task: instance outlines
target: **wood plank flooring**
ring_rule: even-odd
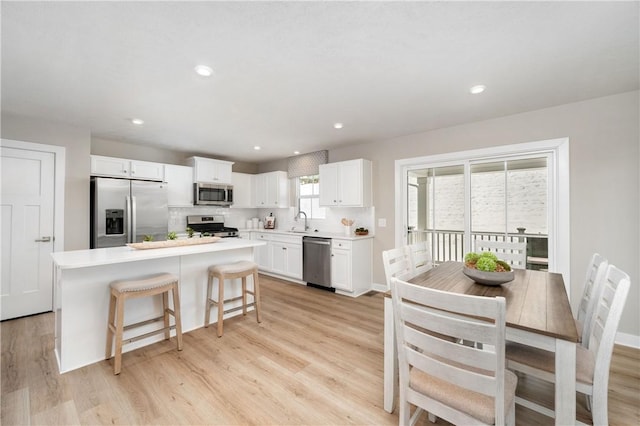
[[[174,340],[161,342],[124,354],[122,373],[114,377],[111,362],[101,362],[60,376],[53,351],[54,316],[50,313],[1,322],[1,402],[0,425],[137,424],[201,424],[338,425],[353,424],[382,425],[399,423],[397,414],[388,414],[382,409],[383,347],[383,298],[379,294],[365,295],[355,299],[261,276],[263,323],[257,324],[252,313],[225,321],[224,337],[217,338],[214,326],[184,334],[184,351],[176,352]],[[620,425],[640,424],[640,351],[620,347],[615,350],[611,371],[609,401],[610,423]],[[542,382],[527,378],[520,380],[520,391],[544,402],[553,402],[553,389]],[[522,425],[550,425],[553,420],[517,406],[517,424]],[[582,404],[578,410],[581,421],[589,418]],[[430,424],[424,415],[419,424]],[[448,424],[439,419],[437,424]]]

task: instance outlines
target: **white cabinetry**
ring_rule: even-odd
[[[165,164],[165,180],[168,184],[168,205],[174,207],[189,207],[193,206],[193,168],[186,166]]]
[[[302,279],[302,236],[273,235],[270,242],[271,252],[271,259],[272,263],[271,272],[277,274],[298,279]]]
[[[189,157],[189,163],[194,169],[193,178],[195,182],[222,184],[232,184],[232,168],[233,162],[212,159],[200,157]]]
[[[372,201],[372,191],[371,180],[372,168],[370,160],[359,159],[325,164],[319,166],[320,192],[320,206],[369,207]]]
[[[255,258],[260,270],[268,273],[300,280],[302,279],[302,236],[292,235],[275,234],[266,232],[259,232],[251,231],[251,239],[267,242],[266,246],[255,247]]]
[[[251,239],[256,240],[263,241],[267,243],[267,244],[263,246],[255,247],[254,250],[255,260],[258,265],[260,270],[269,272],[271,269],[271,258],[270,237],[269,233],[251,232]]]
[[[332,285],[337,292],[347,294],[353,296],[358,296],[370,290],[372,283],[372,267],[371,263],[372,251],[372,239],[368,238],[364,239],[346,240],[333,238],[332,241],[331,264],[331,275]]]
[[[94,155],[91,155],[91,175],[96,176],[105,176],[159,181],[164,181],[164,164],[142,161]]]
[[[258,208],[284,208],[289,207],[289,197],[287,172],[281,171],[276,171],[254,175],[254,184],[253,188],[254,198],[254,206]]]
[[[253,203],[253,177],[254,175],[242,173],[236,173],[232,173],[233,195],[233,203],[230,208],[251,208],[255,207]]]

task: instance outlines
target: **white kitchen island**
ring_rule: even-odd
[[[138,250],[127,247],[120,247],[60,252],[53,253],[54,273],[55,348],[60,372],[64,373],[105,359],[105,352],[109,297],[109,282],[118,279],[127,279],[161,272],[172,273],[179,277],[179,286],[183,333],[203,326],[206,302],[207,270],[210,265],[254,259],[254,247],[261,246],[265,242],[226,237],[214,243],[156,249]],[[161,316],[162,308],[160,298],[142,298],[128,301],[125,310],[125,325]],[[162,340],[164,336],[159,334],[124,346],[124,352]],[[241,287],[226,281],[225,294],[229,298],[241,295]],[[147,325],[136,330],[135,335],[163,327],[159,323]],[[225,317],[241,314],[240,310],[229,314]],[[226,309],[236,306],[224,304]],[[216,318],[217,313],[212,311],[212,317]],[[190,350],[186,343],[183,350]],[[213,327],[212,336],[217,335]]]

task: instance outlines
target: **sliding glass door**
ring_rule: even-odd
[[[407,169],[406,212],[407,233],[406,238],[407,244],[426,240],[431,248],[434,261],[438,263],[451,260],[462,261],[466,253],[473,250],[475,239],[506,241],[525,241],[527,245],[527,269],[546,269],[548,265],[548,229],[550,194],[548,186],[550,181],[549,153],[531,154],[496,158],[466,159],[453,164],[440,165],[436,164]]]

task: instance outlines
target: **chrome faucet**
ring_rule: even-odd
[[[304,215],[304,229],[306,232],[309,228],[307,224],[307,215],[304,211],[300,210],[293,220],[297,220],[296,221],[299,219],[301,214]]]

